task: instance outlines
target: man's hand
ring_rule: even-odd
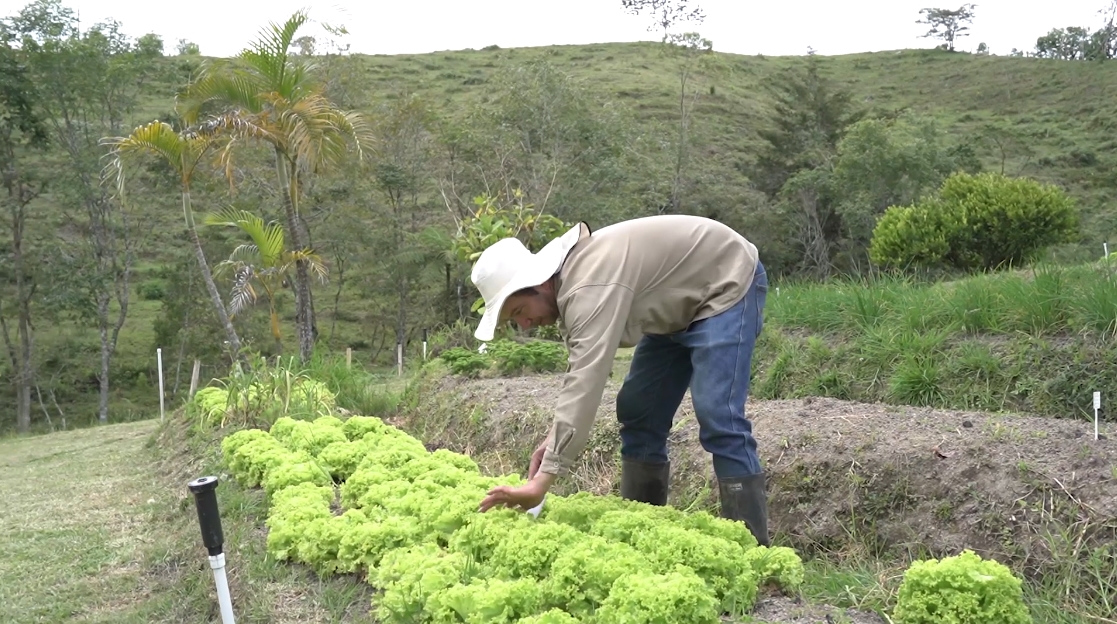
[[[549,440],[549,436],[541,443],[533,453],[531,457],[527,478],[530,480],[534,478],[542,463]]]
[[[539,505],[555,480],[555,475],[544,473],[538,473],[527,484],[518,487],[504,486],[498,486],[490,490],[480,506],[480,511],[484,513],[491,508],[499,505],[510,508],[526,511]]]

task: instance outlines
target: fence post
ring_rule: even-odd
[[[200,371],[201,363],[200,359],[195,359],[193,365],[191,380],[188,399],[192,399],[196,392],[200,381]]]

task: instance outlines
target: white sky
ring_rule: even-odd
[[[309,6],[311,19],[346,25],[351,52],[375,54],[419,53],[482,47],[493,44],[505,47],[657,40],[659,35],[646,31],[648,18],[626,15],[619,0],[321,0],[315,5],[308,0],[269,0],[265,1],[209,0],[149,4],[133,0],[63,0],[63,5],[77,11],[84,27],[110,16],[121,23],[125,32],[134,37],[154,31],[163,37],[167,54],[172,54],[180,37],[197,43],[204,55],[229,56],[244,48],[269,21],[281,22],[297,9]],[[916,23],[921,7],[959,8],[964,0],[887,0],[805,1],[693,0],[702,6],[708,18],[696,29],[713,42],[715,50],[743,54],[804,54],[810,46],[823,55],[935,46],[937,42],[920,37],[928,27]],[[977,0],[970,36],[956,43],[957,49],[973,51],[983,41],[994,54],[1008,54],[1013,47],[1031,52],[1037,39],[1052,28],[1079,25],[1095,28],[1101,19],[1099,13],[1111,0]],[[29,3],[23,0],[0,0],[0,14],[7,17]],[[305,34],[319,34],[316,25]]]

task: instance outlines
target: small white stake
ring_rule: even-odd
[[[159,387],[160,415],[162,423],[164,419],[164,384],[162,364],[161,353],[161,348],[157,348],[157,359],[158,365]]]
[[[1099,411],[1101,408],[1101,393],[1096,391],[1093,394],[1094,417],[1095,433],[1095,440],[1099,440]]]

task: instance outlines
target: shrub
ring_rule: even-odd
[[[993,173],[976,174],[956,173],[945,180],[936,195],[909,206],[891,206],[878,220],[870,247],[870,256],[877,264],[904,267],[931,267],[942,266],[965,270],[993,269],[1027,260],[1037,252],[1051,245],[1069,241],[1077,229],[1078,221],[1073,200],[1057,187],[1026,178],[1015,178]]]
[[[899,590],[893,618],[897,624],[979,623],[984,624],[1030,624],[1032,619],[1023,600],[1022,583],[1007,567],[993,560],[984,560],[971,551],[966,550],[957,556],[913,562],[905,574]]]
[[[143,300],[150,301],[163,300],[166,296],[166,288],[164,282],[160,280],[148,280],[139,285],[138,292]]]
[[[560,372],[565,370],[567,362],[567,351],[561,343],[542,340],[534,340],[523,343],[510,340],[498,339],[487,344],[484,352],[480,353],[461,347],[450,348],[440,353],[439,358],[446,362],[453,374],[474,377],[487,370],[494,369],[501,375],[512,376],[530,373]]]
[[[505,375],[514,375],[526,372],[556,372],[565,370],[567,359],[567,352],[562,344],[550,341],[535,340],[524,343],[519,343],[508,340],[497,340],[489,344],[488,351],[496,362],[499,371]]]

